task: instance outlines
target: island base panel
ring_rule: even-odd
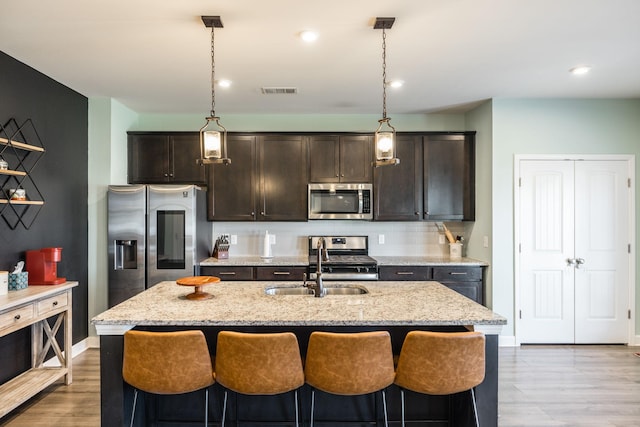
[[[130,419],[133,389],[121,379],[123,336],[101,336],[101,407],[102,425],[116,426],[127,425]],[[422,426],[437,427],[441,425],[472,426],[474,422],[469,393],[461,393],[450,396],[427,396],[407,391],[406,396],[406,420],[423,422],[412,422],[411,426]],[[186,426],[203,419],[204,392],[196,392],[175,396],[146,396],[138,401],[135,426],[144,426],[149,420],[164,426]],[[354,426],[365,426],[373,415],[379,424],[383,426],[383,408],[379,395],[349,397],[335,396],[316,391],[316,421],[323,426],[341,426],[346,421],[355,421]],[[244,396],[230,393],[227,412],[229,424],[234,426],[239,419],[243,427],[267,425],[268,421],[282,424],[283,420],[294,420],[292,393],[272,397]],[[339,332],[349,332],[373,330],[387,330],[391,333],[394,353],[398,354],[406,333],[411,330],[459,331],[461,327],[380,327],[199,327],[204,331],[212,354],[214,354],[217,334],[220,330],[233,330],[241,332],[270,332],[293,331],[298,337],[301,350],[304,355],[310,333],[316,330]],[[486,335],[486,373],[484,382],[476,388],[476,395],[480,424],[484,426],[497,426],[498,335]],[[209,421],[215,424],[219,423],[222,412],[223,389],[218,383],[210,388],[209,409]],[[386,390],[390,425],[399,425],[401,416],[400,401],[400,390],[394,385]],[[311,388],[305,384],[299,392],[300,418],[302,423],[309,423]],[[156,331],[182,330],[195,328],[143,327],[138,329]]]

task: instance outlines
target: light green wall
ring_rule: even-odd
[[[493,143],[491,165],[486,165],[492,168],[492,208],[493,250],[492,259],[493,309],[508,318],[509,323],[502,335],[513,335],[514,304],[514,233],[513,192],[514,155],[531,154],[630,154],[640,157],[640,100],[616,100],[546,99],[499,99],[493,99],[492,118]],[[636,184],[636,211],[640,213],[638,189]],[[636,282],[636,313],[640,294]],[[640,329],[638,325],[640,319],[636,318],[636,331]],[[638,235],[632,243],[635,249]],[[638,180],[638,171],[634,181]],[[636,218],[636,231],[638,226]]]
[[[107,222],[106,191],[109,184],[126,184],[126,131],[137,121],[137,114],[110,98],[93,98],[89,100],[88,173],[88,264],[89,320],[96,315],[107,309],[107,240],[106,236]],[[90,325],[89,330],[91,336],[95,336],[95,329]]]
[[[492,158],[492,102],[488,101],[466,114],[466,130],[476,130],[476,171],[475,175],[476,191],[476,212],[475,221],[465,224],[465,235],[469,237],[466,243],[467,249],[467,256],[473,258],[484,261],[490,264],[487,270],[486,279],[485,301],[487,306],[492,307],[492,270],[491,263],[492,233],[491,220],[492,208],[491,204]],[[482,246],[485,235],[488,240],[488,247]]]
[[[220,121],[228,131],[245,132],[260,131],[264,132],[291,131],[363,132],[373,132],[378,125],[379,116],[373,115],[304,115],[221,115]],[[425,131],[460,130],[464,129],[464,116],[460,114],[417,115],[404,115],[390,116],[392,125],[399,131]],[[177,115],[141,114],[134,130],[148,131],[153,130],[190,131],[198,130],[205,124],[205,115]]]

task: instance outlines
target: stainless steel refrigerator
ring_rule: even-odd
[[[171,280],[194,275],[198,263],[209,256],[212,246],[212,224],[206,221],[206,192],[195,185],[124,185],[108,187],[108,209],[109,308],[162,281]]]

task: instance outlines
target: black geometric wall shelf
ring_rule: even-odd
[[[8,122],[0,126],[0,215],[6,223],[12,230],[21,224],[25,229],[29,229],[39,214],[45,202],[42,194],[32,178],[31,173],[45,152],[44,147],[31,119],[25,120],[21,125],[12,117]]]

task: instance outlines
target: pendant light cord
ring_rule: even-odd
[[[382,30],[382,74],[383,96],[383,119],[386,119],[387,115],[386,110],[386,33],[384,27]]]
[[[212,98],[211,105],[211,117],[215,117],[215,55],[214,44],[215,40],[214,31],[214,25],[211,28],[211,100]]]

